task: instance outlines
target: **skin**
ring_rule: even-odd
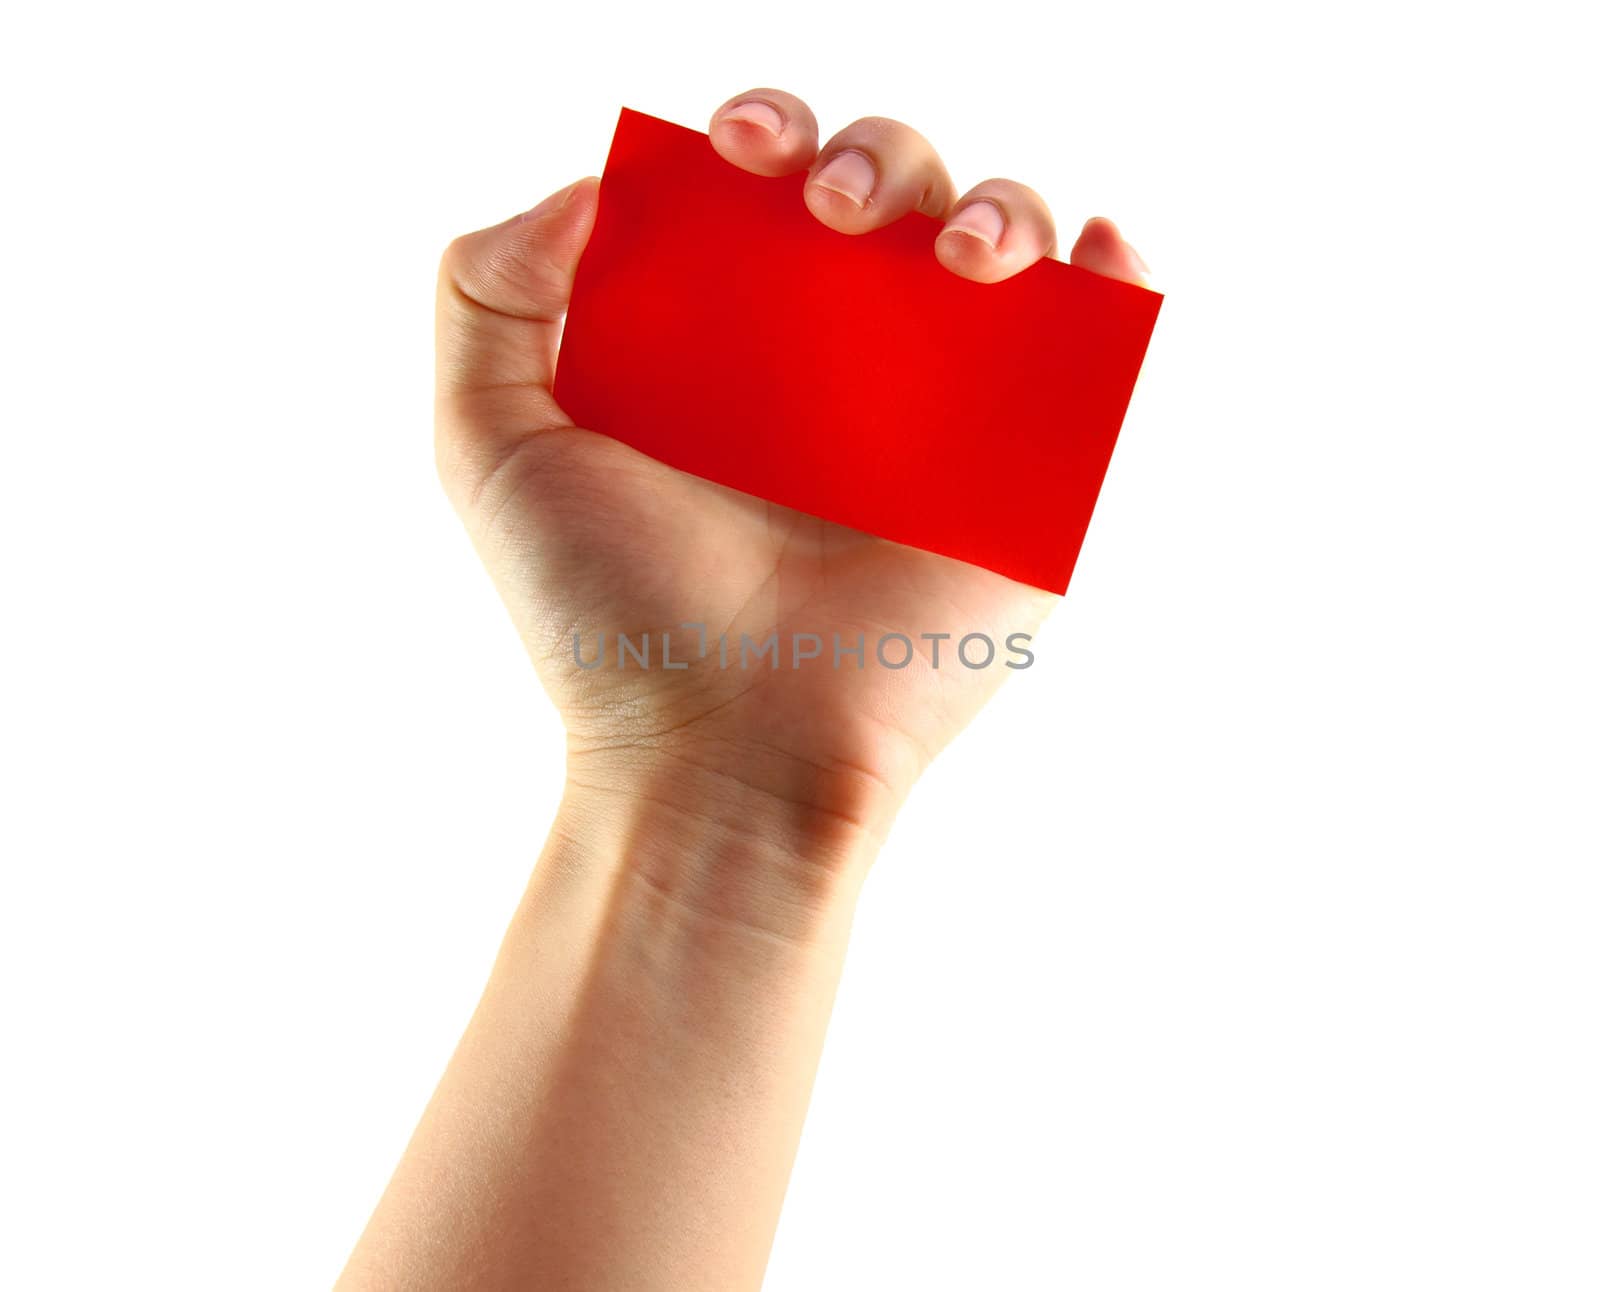
[[[1058,598],[976,567],[872,538],[685,475],[571,423],[550,394],[561,319],[596,210],[598,180],[587,178],[503,224],[455,240],[443,256],[438,289],[437,455],[441,475],[566,725],[569,763],[562,805],[477,1010],[341,1280],[341,1288],[742,1289],[760,1285],[811,1088],[859,885],[913,781],[1010,671],[950,667],[951,640],[937,669],[927,639],[909,668],[716,669],[714,635],[867,633],[1031,633]],[[908,125],[863,117],[822,143],[812,111],[793,95],[763,87],[732,97],[713,114],[709,138],[727,162],[763,176],[808,172],[803,200],[820,222],[862,236],[914,210],[945,221],[934,252],[948,271],[982,282],[1000,281],[1057,252],[1055,223],[1040,196],[1015,180],[989,179],[960,194],[932,146]],[[575,667],[571,637],[604,629],[691,642],[684,620],[707,621],[712,659],[683,671]],[[1069,259],[1093,272],[1145,284],[1144,264],[1107,219],[1085,223]]]

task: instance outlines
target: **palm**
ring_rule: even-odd
[[[1055,597],[973,566],[888,542],[681,473],[606,437],[571,427],[542,434],[503,473],[488,506],[504,593],[544,680],[578,741],[666,736],[777,748],[825,766],[849,765],[886,778],[885,759],[929,757],[966,721],[1008,673],[1004,643],[1009,633],[1033,631]],[[957,656],[957,640],[971,632],[985,633],[999,648],[989,667],[966,668]],[[917,656],[902,670],[882,666],[873,647],[888,632],[912,638]],[[617,633],[651,640],[650,669],[618,658]],[[741,659],[741,634],[758,644],[777,632],[783,658]],[[822,655],[793,666],[792,634],[820,636]],[[673,658],[692,663],[686,671],[661,668],[662,635],[671,634]],[[844,650],[866,638],[864,667],[846,653],[834,668],[834,633]],[[602,665],[582,670],[575,661],[574,634],[585,662],[594,660],[601,632],[607,636]],[[701,660],[699,634],[685,623],[704,623],[708,650]],[[886,658],[898,664],[905,647],[890,642]],[[986,652],[975,642],[968,657],[977,664]],[[718,636],[727,637],[727,666],[723,668]]]

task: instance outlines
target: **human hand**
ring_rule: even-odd
[[[1057,597],[982,568],[870,536],[692,477],[571,422],[550,394],[562,316],[597,207],[598,181],[585,178],[516,219],[454,241],[442,261],[439,292],[438,452],[441,474],[567,727],[570,782],[598,793],[637,793],[734,819],[755,800],[776,806],[824,852],[880,837],[916,776],[1008,676],[1007,638],[1034,631]],[[914,210],[946,222],[934,252],[947,271],[981,282],[998,282],[1057,252],[1054,223],[1040,195],[1016,181],[991,178],[961,196],[930,144],[908,126],[881,118],[861,118],[819,148],[816,120],[804,102],[779,90],[756,89],[729,99],[711,118],[711,143],[730,164],[767,177],[808,170],[804,199],[814,217],[845,235],[866,235]],[[1070,250],[1071,262],[1099,274],[1143,284],[1143,264],[1109,221],[1093,218]],[[904,634],[916,647],[908,667],[883,667],[873,645],[890,632]],[[999,647],[988,667],[968,668],[956,654],[961,637],[981,632]],[[651,638],[651,668],[618,665],[617,633]],[[741,637],[760,645],[776,632],[784,658],[741,660]],[[816,634],[821,654],[792,668],[794,634]],[[662,640],[669,633],[680,670],[661,667]],[[604,633],[603,664],[580,669],[573,641],[590,662]],[[835,633],[847,653],[864,637],[864,658],[834,654]],[[817,418],[849,417],[848,411],[818,407]],[[722,667],[718,636],[728,641],[728,667]]]
[[[596,212],[598,183],[587,178],[512,221],[453,242],[439,280],[437,425],[440,472],[567,727],[569,784],[478,1008],[340,1282],[346,1288],[551,1286],[601,1288],[759,1287],[796,1149],[862,876],[899,803],[928,760],[978,709],[1009,670],[965,667],[957,651],[961,636],[1031,633],[1057,598],[975,566],[889,542],[702,481],[571,422],[551,394],[562,315]],[[989,283],[1020,272],[1056,247],[1051,215],[1035,192],[1009,180],[988,180],[961,198],[930,145],[907,126],[873,117],[856,122],[820,148],[813,114],[793,95],[757,89],[728,101],[713,117],[710,140],[727,162],[763,176],[810,170],[803,198],[814,217],[844,234],[865,235],[915,209],[945,221],[934,253],[948,271]],[[1141,264],[1107,221],[1090,220],[1070,254],[1078,266],[1139,283]],[[802,632],[821,639],[819,658],[740,667],[743,638],[762,644],[776,632],[787,651]],[[876,642],[894,632],[916,647],[906,668],[883,667],[873,647],[833,668],[833,643]],[[651,668],[617,667],[615,633],[651,640]],[[701,658],[689,621],[730,642],[729,668],[715,645]],[[577,634],[587,663],[603,631],[612,649],[599,668],[580,668],[572,643]],[[661,640],[670,634],[683,669],[663,668]],[[848,410],[818,407],[817,419],[849,417]]]

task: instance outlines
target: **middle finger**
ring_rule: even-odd
[[[930,143],[913,128],[881,116],[858,119],[830,139],[811,166],[804,190],[806,205],[822,223],[843,233],[858,234],[883,226],[914,210],[941,220],[953,206],[956,195],[953,181]]]

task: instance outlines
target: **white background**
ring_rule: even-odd
[[[1592,1289],[1600,1283],[1600,882],[1596,876],[1596,207],[1590,196],[1596,103],[1570,6],[946,6],[841,5],[43,6],[9,13],[0,47],[7,183],[0,516],[3,574],[0,1287],[319,1288],[336,1276],[466,1021],[555,803],[560,728],[435,482],[429,439],[433,271],[449,236],[505,218],[600,164],[622,103],[699,128],[728,94],[766,83],[807,96],[827,133],[868,112],[910,121],[941,147],[960,186],[1006,174],[1038,187],[1069,231],[1092,213],[1116,217],[1169,294],[1071,592],[1022,673],[919,787],[870,883],[768,1283],[769,1289]]]

